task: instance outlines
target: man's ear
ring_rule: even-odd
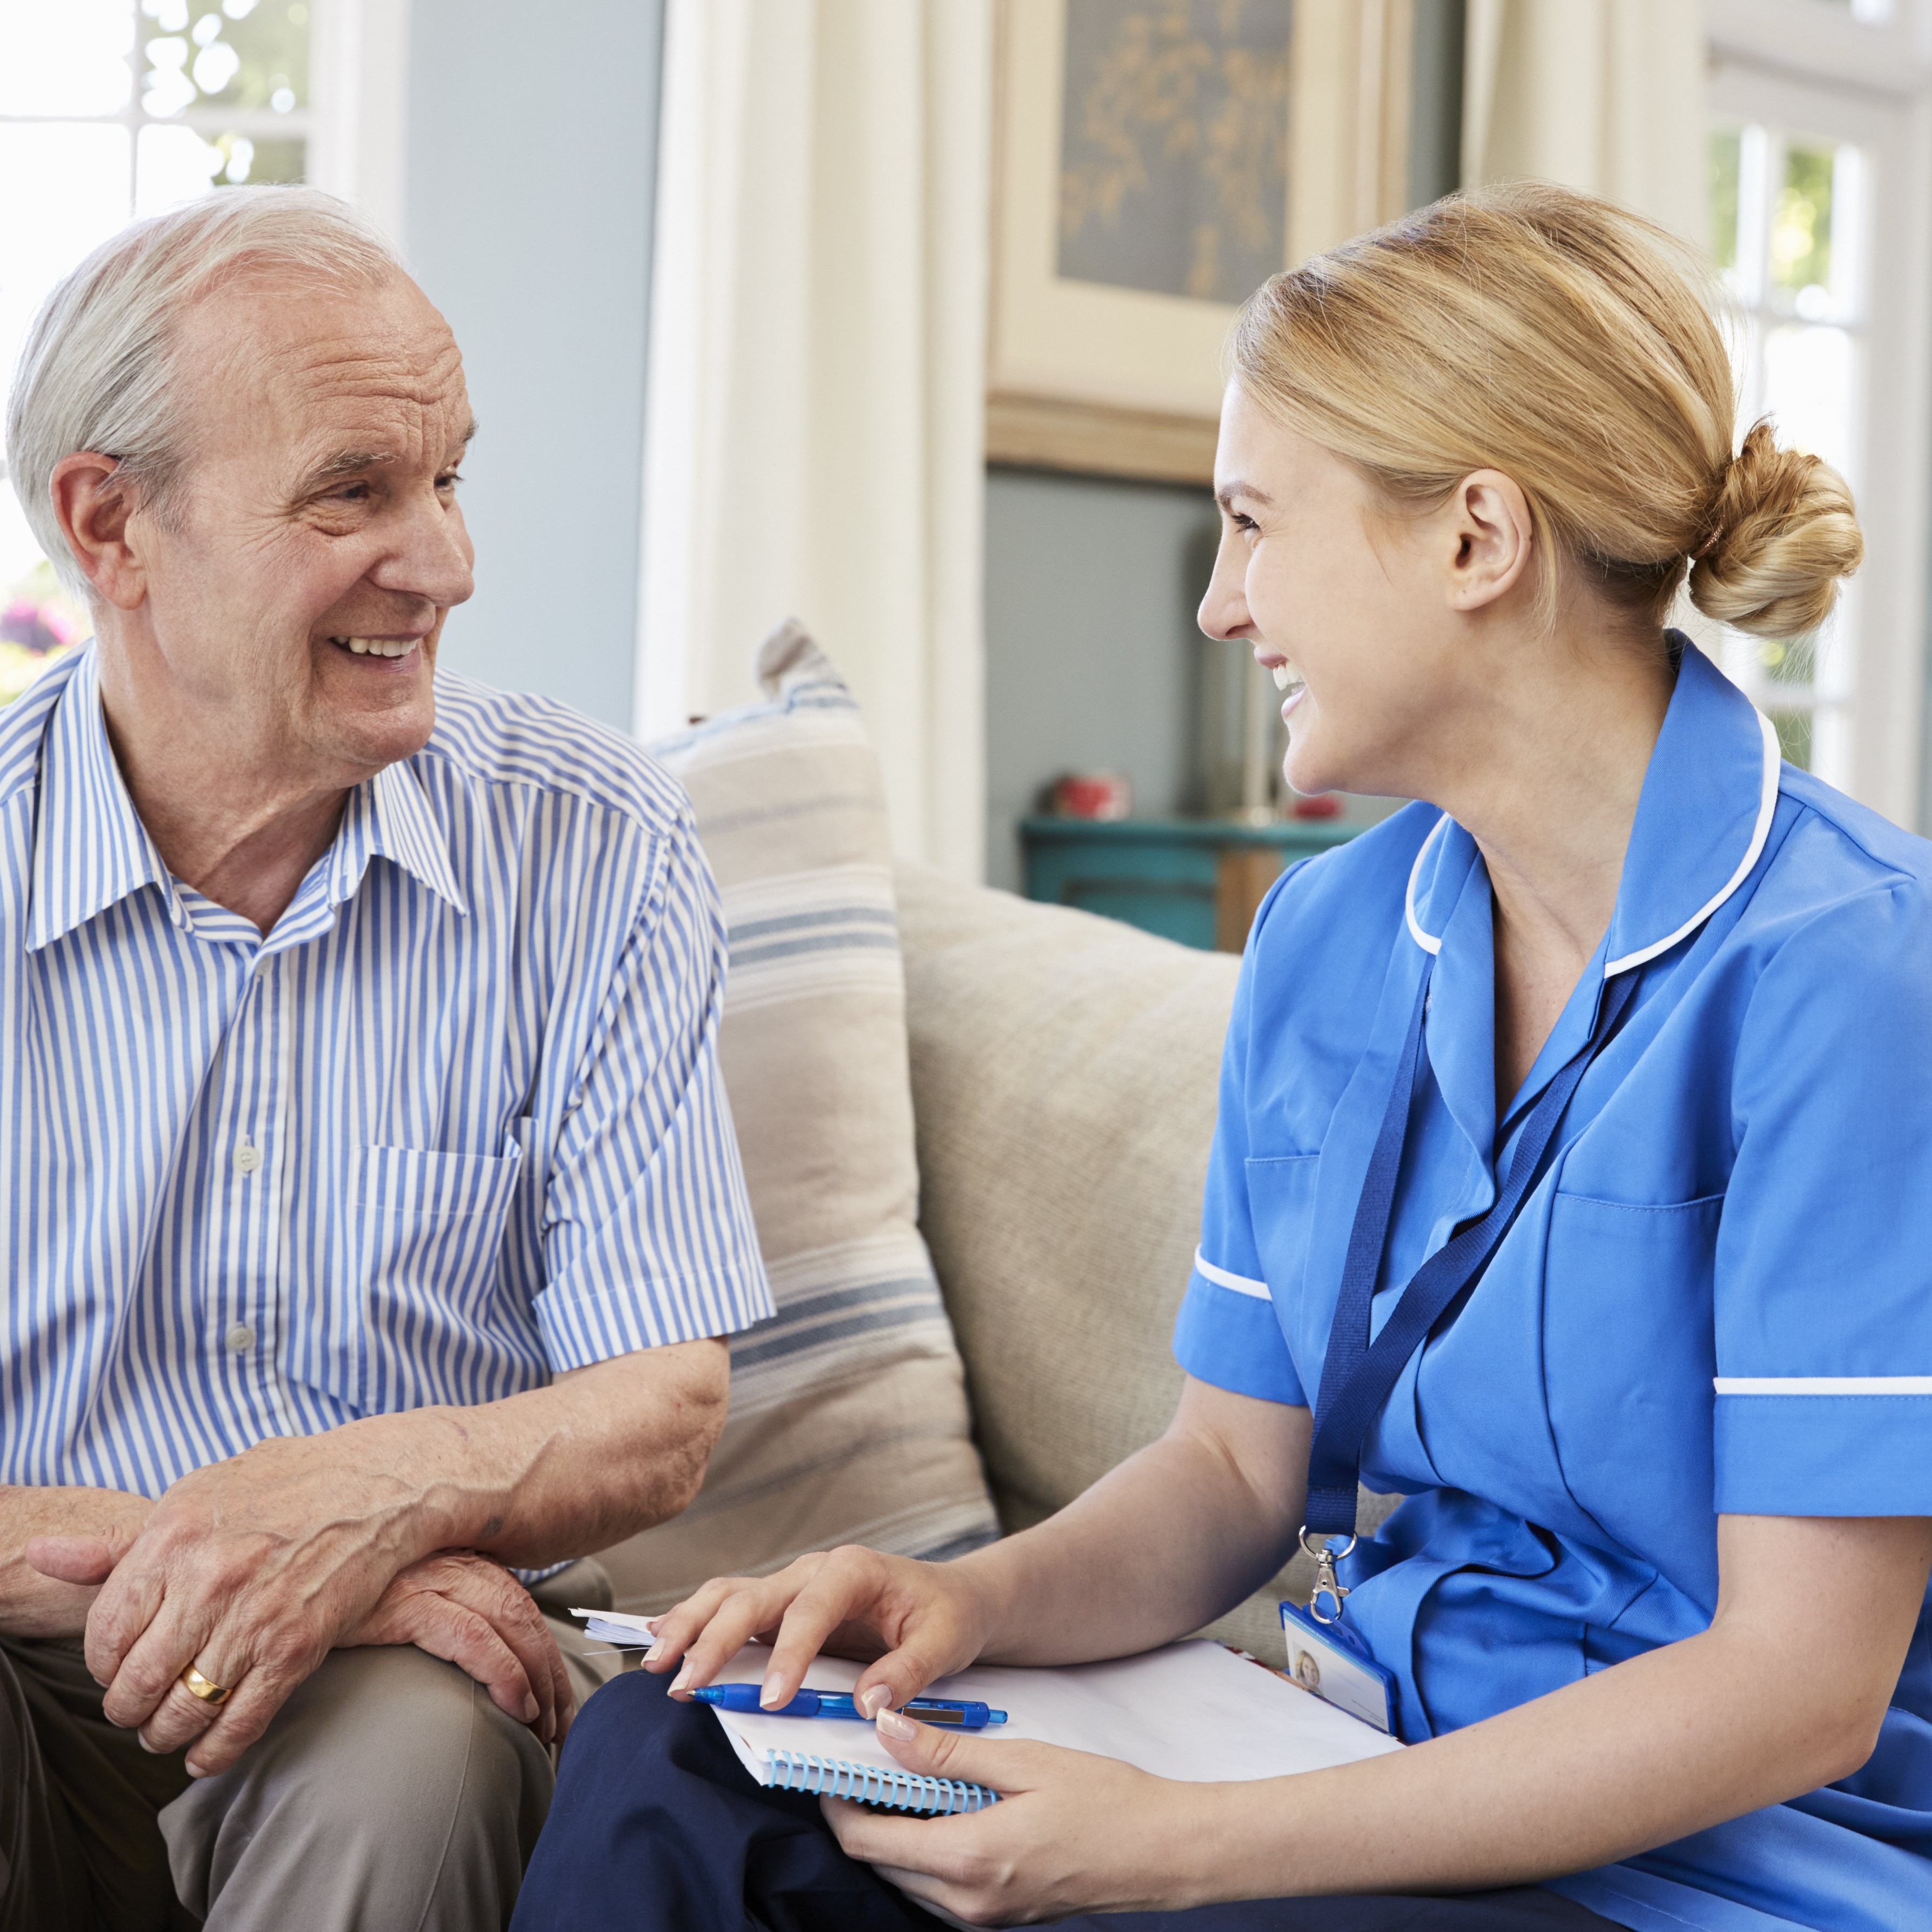
[[[1454,550],[1448,560],[1448,596],[1451,609],[1470,614],[1496,603],[1526,580],[1537,544],[1535,527],[1524,492],[1510,478],[1498,470],[1474,471],[1460,481],[1446,507],[1444,534]]]
[[[50,482],[56,518],[80,568],[95,593],[114,607],[130,610],[140,606],[146,593],[145,565],[130,538],[129,526],[135,508],[116,458],[92,452],[78,452],[63,458],[55,467]]]

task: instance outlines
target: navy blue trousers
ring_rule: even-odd
[[[669,1700],[665,1678],[634,1671],[600,1689],[579,1714],[562,1755],[556,1799],[526,1875],[512,1932],[582,1932],[586,1927],[668,1932],[930,1932],[943,1924],[839,1849],[813,1796],[761,1789],[743,1769],[707,1708]],[[1092,1932],[1560,1932],[1604,1928],[1610,1922],[1544,1888],[1527,1888],[1450,1898],[1362,1897],[1240,1903],[1163,1912],[1104,1915],[1058,1922]]]

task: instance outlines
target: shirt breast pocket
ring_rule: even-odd
[[[364,1147],[359,1162],[355,1200],[365,1309],[362,1408],[378,1413],[436,1401],[487,1399],[468,1387],[466,1370],[494,1361],[503,1345],[490,1333],[500,1257],[524,1153],[512,1136],[497,1157],[382,1146]]]

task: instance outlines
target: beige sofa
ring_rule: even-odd
[[[1239,966],[1233,956],[1196,952],[1112,921],[902,868],[897,878],[920,1185],[920,1216],[966,1366],[974,1431],[1003,1526],[1009,1532],[1040,1520],[1164,1428],[1182,1382],[1169,1342],[1197,1238],[1201,1190],[1214,1121],[1219,1057]],[[1212,1630],[1272,1660],[1282,1649],[1276,1602],[1290,1592],[1306,1600],[1312,1567],[1300,1558]],[[1364,1528],[1380,1521],[1395,1500],[1364,1495]]]

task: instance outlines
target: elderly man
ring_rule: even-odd
[[[725,947],[714,890],[676,788],[629,743],[553,706],[434,676],[443,619],[472,589],[457,471],[472,428],[456,343],[387,250],[341,206],[308,190],[238,190],[126,230],[51,297],[25,350],[7,421],[10,472],[42,543],[92,604],[97,638],[0,715],[0,1928],[481,1928],[508,1917],[574,1698],[567,1670],[542,1574],[677,1512],[694,1495],[724,1413],[728,1334],[770,1312],[715,1051]],[[582,1564],[560,1578],[566,1602],[598,1582]]]

